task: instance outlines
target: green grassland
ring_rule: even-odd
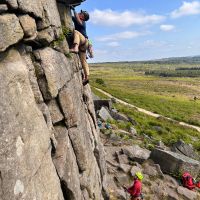
[[[195,149],[199,152],[200,152],[200,134],[196,130],[182,126],[178,125],[178,124],[168,120],[161,118],[155,118],[142,113],[137,111],[136,109],[128,107],[118,103],[114,103],[113,106],[116,109],[121,113],[122,113],[132,118],[137,124],[133,127],[135,127],[139,136],[143,137],[143,140],[142,146],[147,147],[151,147],[150,148],[155,145],[158,141],[162,141],[165,145],[170,146],[176,142],[180,139],[184,140],[187,144],[192,144]],[[114,121],[110,121],[111,125],[114,124],[120,129],[124,130],[129,131],[129,127],[133,125],[129,122],[119,122],[112,120]],[[108,97],[103,94],[92,87],[92,90],[94,94],[98,96],[102,99],[108,99]],[[150,141],[142,136],[147,135],[154,140]],[[130,138],[123,137],[122,135],[122,139],[128,139]],[[135,142],[134,140],[133,143]]]
[[[151,63],[113,63],[91,64],[90,68],[91,74],[91,84],[108,92],[114,96],[134,105],[176,120],[200,126],[200,99],[200,85],[199,66],[196,64],[183,64],[179,63],[175,64]],[[189,78],[190,70],[187,68],[192,68],[192,73],[196,75]],[[169,75],[164,77],[159,74],[163,72]],[[182,70],[183,75],[179,75]],[[151,72],[149,76],[147,72]],[[97,79],[101,79],[100,83]]]

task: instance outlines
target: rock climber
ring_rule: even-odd
[[[123,187],[127,193],[128,192],[131,196],[131,200],[141,200],[143,199],[142,190],[142,182],[143,176],[141,172],[136,172],[136,173],[134,177],[134,181],[132,186],[128,188],[124,187],[126,186]]]
[[[79,54],[80,59],[83,69],[84,72],[83,85],[87,85],[85,84],[89,83],[89,67],[87,61],[87,51],[88,53],[90,58],[93,58],[93,54],[92,43],[89,41],[86,30],[86,24],[85,22],[89,20],[89,15],[87,11],[82,11],[79,13],[76,12],[74,7],[72,6],[71,5],[71,10],[73,10],[73,14],[72,19],[74,23],[75,28],[74,33],[74,39],[72,49],[71,47],[70,52]]]

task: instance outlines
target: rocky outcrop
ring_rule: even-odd
[[[131,160],[136,161],[140,163],[144,162],[146,160],[150,157],[150,153],[151,153],[149,150],[141,148],[137,145],[133,145],[133,146],[124,147],[122,148],[122,152],[130,158]]]
[[[29,84],[28,70],[22,58],[17,50],[11,49],[11,50],[1,55],[0,72],[0,81],[1,79],[0,89],[2,96],[0,103],[1,110],[0,115],[0,139],[1,143],[0,156],[1,162],[0,166],[1,178],[1,192],[0,192],[2,200],[13,199],[52,199],[57,199],[62,200],[63,196],[61,191],[59,179],[56,173],[55,167],[53,165],[51,157],[51,153],[50,134],[43,116],[36,104],[34,98],[30,83]]]
[[[142,181],[142,192],[144,196],[144,199],[150,199],[150,200],[154,199],[158,200],[162,199],[185,200],[200,199],[200,196],[197,188],[192,191],[184,187],[180,186],[180,181],[170,176],[163,173],[159,165],[154,163],[152,160],[148,159],[144,161],[140,164],[136,162],[129,156],[131,154],[124,154],[122,150],[126,148],[127,149],[131,148],[128,146],[121,146],[122,144],[118,142],[118,146],[105,146],[106,154],[106,159],[108,170],[108,186],[111,198],[112,199],[120,199],[124,200],[128,199],[128,194],[125,193],[123,186],[129,187],[133,185],[134,175],[135,177],[136,172],[142,172],[144,177]],[[143,157],[141,153],[138,157],[138,159],[140,155],[142,161]]]
[[[182,172],[188,171],[193,177],[197,177],[199,175],[200,169],[200,165],[199,161],[195,160],[192,159],[186,156],[169,151],[167,151],[159,149],[154,149],[151,153],[150,157],[155,163],[159,164],[163,172],[174,175],[184,173]]]
[[[23,200],[21,199],[32,200],[97,200],[106,199],[107,195],[105,159],[103,146],[100,141],[90,87],[82,85],[82,68],[78,55],[68,55],[68,44],[62,32],[62,25],[70,29],[72,24],[69,9],[62,4],[52,0],[40,0],[36,1],[22,0],[4,0],[0,5],[0,91],[1,95],[0,106],[0,199],[5,200]],[[81,1],[74,1],[74,3],[81,3]],[[67,1],[65,3],[69,4],[71,2]],[[61,4],[63,9],[60,11]]]

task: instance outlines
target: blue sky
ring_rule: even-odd
[[[90,19],[87,23],[87,30],[89,38],[93,41],[95,58],[89,61],[92,62],[101,62],[145,60],[173,57],[186,56],[200,55],[200,1],[186,0],[185,1],[179,0],[86,0],[82,5],[76,8],[77,12],[81,9],[86,10],[90,13]]]

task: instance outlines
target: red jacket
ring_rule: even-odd
[[[141,195],[142,185],[141,181],[140,181],[137,179],[136,179],[133,184],[130,188],[127,189],[129,190],[127,190],[129,194],[133,197],[139,197]]]
[[[194,180],[191,175],[187,172],[185,172],[182,176],[182,178],[183,186],[191,190],[195,188],[196,186]]]

